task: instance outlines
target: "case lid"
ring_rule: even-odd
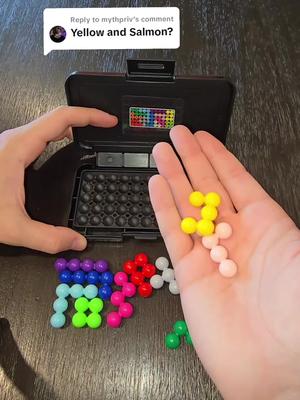
[[[151,152],[153,145],[160,141],[169,141],[169,130],[176,124],[184,124],[193,132],[200,130],[206,130],[213,134],[224,143],[230,120],[234,96],[234,86],[227,80],[221,77],[181,76],[174,76],[175,61],[137,60],[127,60],[127,74],[75,72],[67,78],[65,86],[68,104],[75,106],[94,107],[105,111],[118,117],[118,124],[112,128],[102,128],[89,126],[73,129],[74,140],[84,148],[96,151],[104,151]]]

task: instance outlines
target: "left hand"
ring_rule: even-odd
[[[3,132],[0,137],[0,242],[11,245],[23,246],[53,254],[61,251],[70,249],[79,251],[84,249],[87,244],[85,237],[68,228],[49,225],[32,220],[26,211],[25,207],[24,170],[42,153],[49,141],[57,141],[72,136],[71,126],[77,127],[89,125],[101,127],[111,127],[117,124],[117,118],[105,112],[91,108],[62,106],[30,123],[21,127]]]

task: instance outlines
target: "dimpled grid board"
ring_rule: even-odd
[[[148,190],[148,181],[151,175],[148,173],[118,172],[94,171],[82,171],[81,180],[74,221],[76,226],[87,227],[110,228],[153,229],[158,229],[157,223],[155,217],[150,201]]]
[[[133,107],[129,107],[129,119],[130,119],[129,123],[130,127],[152,128],[165,129],[170,129],[174,126],[175,122],[175,109],[165,109],[153,108]]]

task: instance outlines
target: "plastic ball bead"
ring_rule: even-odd
[[[132,304],[127,302],[123,302],[125,303],[120,304],[120,306],[118,310],[119,315],[123,318],[128,318],[132,317],[133,313],[134,313],[134,309]]]
[[[54,266],[57,272],[60,272],[66,269],[67,267],[67,261],[63,258],[59,258],[55,261]]]
[[[58,298],[54,301],[53,306],[53,308],[55,312],[60,313],[62,313],[66,311],[68,307],[68,303],[66,299],[64,298]]]
[[[91,224],[95,225],[99,225],[101,221],[100,217],[96,215],[95,215],[91,217],[90,220]],[[87,267],[85,268],[89,268],[91,267]]]
[[[93,285],[87,285],[84,289],[83,293],[86,298],[91,299],[97,296],[98,292],[98,290],[97,286]]]
[[[105,260],[97,260],[94,264],[94,270],[100,273],[102,273],[106,271],[107,271],[109,266],[107,261]]]
[[[85,313],[81,312],[77,312],[73,315],[72,320],[72,325],[76,328],[81,328],[85,326],[87,321],[87,317]]]
[[[88,305],[89,310],[93,313],[100,313],[102,311],[104,304],[101,298],[95,298],[91,300]]]
[[[218,237],[215,232],[214,234],[207,236],[202,237],[202,244],[205,248],[210,249],[211,249],[216,246],[217,246],[219,241]]]
[[[140,253],[136,254],[136,255],[134,260],[136,265],[138,266],[142,266],[148,262],[148,256],[144,253]]]
[[[88,272],[92,271],[94,267],[94,263],[93,260],[90,259],[86,259],[82,261],[81,265],[81,269],[86,272]]]
[[[137,266],[134,261],[130,260],[128,260],[123,264],[123,268],[124,272],[128,274],[129,275],[133,274],[132,273],[137,271]]]
[[[185,340],[187,344],[192,345],[193,345],[191,337],[189,332],[187,332],[185,336]]]
[[[134,216],[130,218],[128,222],[130,226],[131,226],[135,227],[139,225],[139,218],[138,218]]]
[[[65,270],[61,272],[60,271],[59,278],[60,282],[65,283],[71,283],[72,281],[72,274],[69,270]]]
[[[93,313],[89,314],[86,320],[87,324],[90,328],[95,329],[100,327],[102,322],[102,318],[98,313],[92,312]]]
[[[180,340],[179,336],[178,336],[174,333],[170,333],[166,335],[165,340],[166,347],[170,349],[177,349],[180,345]]]
[[[142,268],[142,274],[143,274],[145,278],[150,278],[154,275],[156,274],[156,267],[152,264],[150,263],[146,263]]]
[[[197,228],[197,222],[194,218],[190,217],[185,217],[181,222],[181,228],[183,232],[189,234],[193,234],[196,232]]]
[[[112,328],[117,328],[121,325],[122,319],[118,312],[110,312],[107,316],[107,325]]]
[[[179,336],[181,336],[186,335],[186,334],[188,331],[187,325],[185,321],[179,320],[180,321],[176,321],[173,327],[174,333]]]
[[[79,297],[81,298],[77,298],[74,304],[76,311],[84,313],[84,312],[88,310],[89,306],[89,301],[88,299],[84,297]]]
[[[95,215],[96,216],[92,216],[90,220],[91,224],[95,225],[99,225],[101,222],[101,220],[99,216]],[[103,222],[104,222],[105,225],[109,225],[111,223],[106,224],[107,219],[110,219],[110,217],[106,216],[108,217],[105,217]]]
[[[123,293],[125,297],[131,297],[135,296],[136,292],[136,287],[133,283],[129,282],[127,282],[123,284],[122,289],[122,293]]]
[[[53,328],[59,328],[63,327],[66,321],[66,318],[64,314],[59,312],[57,312],[51,316],[50,323]]]
[[[108,284],[104,284],[103,286],[99,288],[98,294],[99,296],[102,300],[106,300],[110,299],[110,298],[112,294],[112,288]]]
[[[141,285],[143,283],[144,279],[144,277],[142,273],[138,271],[135,272],[131,274],[131,278],[130,278],[132,283],[137,286]]]
[[[114,276],[112,272],[108,271],[106,271],[101,274],[101,282],[102,284],[106,284],[110,285],[113,284],[114,280]]]
[[[76,258],[72,259],[68,262],[68,269],[73,272],[78,271],[80,268],[80,260]]]
[[[159,257],[158,257],[155,262],[155,267],[156,265],[157,269],[162,270],[167,269],[169,265],[169,260],[165,257],[161,257],[163,256]]]
[[[209,205],[205,205],[201,210],[201,215],[203,219],[214,221],[217,217],[218,216],[218,212],[216,207]]]
[[[200,207],[204,204],[205,198],[205,197],[202,193],[198,191],[195,191],[190,194],[189,199],[190,204],[196,207]]]
[[[212,221],[204,219],[202,219],[197,222],[197,233],[202,236],[206,236],[211,235],[214,233],[214,224]]]
[[[76,299],[83,296],[84,290],[83,286],[79,284],[74,284],[70,289],[70,295],[71,297]]]
[[[221,263],[219,265],[219,271],[220,273],[223,277],[230,278],[237,274],[237,267],[236,263],[233,260],[228,259],[221,261]]]
[[[150,283],[144,282],[138,287],[138,291],[141,297],[146,298],[150,297],[152,295],[153,291],[153,289]]]
[[[165,269],[162,273],[162,279],[166,282],[170,282],[175,279],[175,277],[174,270],[170,268]]]
[[[213,247],[210,252],[210,256],[213,261],[219,263],[224,260],[227,259],[228,253],[228,252],[225,247],[218,245],[214,247]]]
[[[179,288],[176,280],[175,279],[173,280],[169,283],[169,289],[170,293],[175,294],[173,295],[177,295],[181,292],[179,292]]]
[[[68,296],[69,296],[69,292],[70,288],[67,284],[63,283],[62,283],[58,285],[56,289],[56,293],[57,297],[61,297],[64,298]]]
[[[128,283],[128,277],[126,273],[124,272],[119,272],[117,273],[116,273],[114,277],[114,281],[116,285],[123,286],[127,281]]]
[[[213,192],[210,192],[205,195],[205,203],[206,205],[210,205],[216,207],[218,207],[219,206],[221,202],[221,198],[217,193]]]
[[[220,222],[222,223],[217,224],[215,230],[215,232],[219,239],[228,239],[232,234],[232,229],[231,225],[225,222]]]
[[[161,276],[157,274],[152,277],[151,276],[150,282],[151,286],[155,289],[159,289],[164,285],[164,281],[162,277]]]
[[[118,306],[122,303],[124,302],[125,298],[124,294],[120,291],[116,291],[112,293],[110,300],[113,305]]]
[[[93,174],[89,173],[88,172],[85,176],[85,180],[90,182],[91,181],[92,181],[94,177]]]
[[[86,279],[86,275],[85,275],[84,271],[79,270],[79,271],[74,272],[72,275],[72,279],[74,283],[78,284],[82,284],[84,283]]]
[[[96,285],[98,282],[99,284],[100,274],[96,271],[92,271],[88,273],[86,277],[87,283]]]

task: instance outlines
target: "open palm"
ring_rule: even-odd
[[[193,136],[185,126],[176,126],[170,133],[173,144],[182,161],[184,170],[170,144],[160,143],[154,147],[153,153],[160,175],[152,177],[149,183],[150,196],[160,229],[173,264],[180,289],[182,305],[196,351],[204,365],[225,398],[236,399],[251,399],[300,398],[299,378],[300,374],[300,233],[294,223],[279,205],[273,200],[225,147],[212,136],[205,132],[198,132]],[[186,235],[180,230],[180,222],[183,217],[192,216],[200,220],[200,211],[189,204],[188,198],[193,189],[206,193],[212,191],[218,192],[222,198],[217,222],[223,221],[231,224],[234,232],[230,239],[220,241],[228,250],[229,257],[238,264],[238,275],[228,280],[218,273],[218,265],[210,259],[209,251],[203,247],[200,238]]]

